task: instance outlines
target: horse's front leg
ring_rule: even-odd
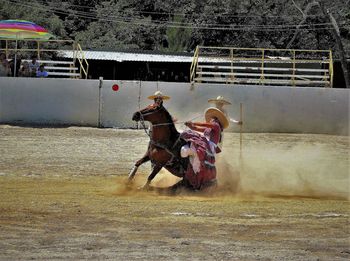
[[[136,162],[134,166],[129,173],[128,178],[128,183],[130,183],[134,177],[136,173],[139,166],[146,162],[150,160],[148,153],[146,153],[141,159]]]
[[[150,184],[154,177],[158,174],[161,169],[162,169],[163,165],[157,164],[155,165],[154,165],[151,173],[148,178],[146,183],[143,187],[143,189],[148,189]]]

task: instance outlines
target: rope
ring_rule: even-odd
[[[147,130],[144,119],[143,115],[140,113],[140,122],[145,132],[150,139],[152,143],[152,137],[150,135],[148,131],[147,133]]]

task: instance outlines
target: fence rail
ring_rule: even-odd
[[[306,50],[284,49],[239,48],[227,47],[205,47],[197,46],[194,55],[190,70],[190,79],[192,84],[196,83],[226,83],[270,85],[303,86],[333,87],[333,63],[332,52],[329,50]]]

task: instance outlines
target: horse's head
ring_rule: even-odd
[[[161,114],[164,108],[161,104],[154,103],[141,110],[134,113],[132,119],[134,121],[138,121],[142,120],[147,121],[154,123],[155,122],[159,122],[162,117]]]

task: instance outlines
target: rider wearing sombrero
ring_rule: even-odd
[[[162,105],[163,101],[165,100],[169,100],[170,98],[170,96],[163,95],[161,91],[157,91],[152,95],[147,97],[149,98],[147,99],[154,100],[154,103],[158,105]]]
[[[191,130],[184,131],[180,136],[189,143],[189,146],[186,145],[181,148],[181,156],[185,157],[189,156],[190,163],[184,177],[194,189],[199,189],[216,183],[215,154],[222,152],[218,145],[222,137],[222,131],[229,126],[229,121],[225,114],[220,109],[213,107],[211,107],[205,110],[205,122],[186,122],[185,125],[189,127]]]
[[[153,100],[155,105],[160,106],[164,103],[162,102],[170,99],[170,96],[164,95],[163,94],[161,91],[156,91],[153,95],[149,96],[148,95],[148,99]],[[173,122],[175,122],[178,120],[174,117],[172,118]]]

